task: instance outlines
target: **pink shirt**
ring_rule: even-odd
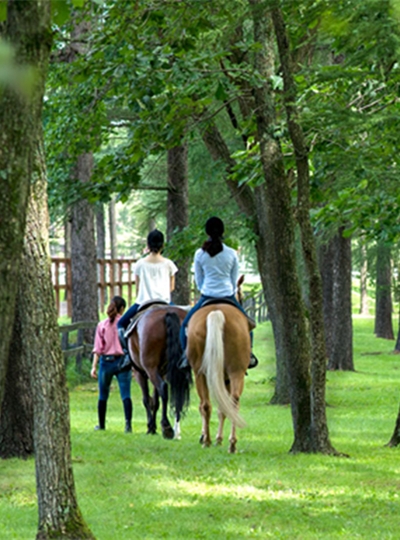
[[[117,322],[121,315],[117,315],[113,323],[108,318],[98,323],[96,330],[93,352],[99,355],[123,355],[123,351],[119,340],[117,328]]]

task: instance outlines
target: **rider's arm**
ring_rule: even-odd
[[[237,291],[237,284],[239,273],[239,264],[237,256],[235,252],[233,259],[233,262],[231,270],[231,281],[234,293]]]
[[[174,291],[175,287],[175,275],[171,276],[170,277],[170,292]]]
[[[140,279],[138,275],[136,273],[135,278],[136,295],[137,298],[139,294],[139,289]]]

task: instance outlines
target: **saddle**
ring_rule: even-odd
[[[124,337],[127,338],[131,335],[138,322],[142,317],[145,313],[153,308],[158,307],[156,308],[170,306],[167,302],[160,300],[150,300],[141,304],[138,310],[134,316],[131,320],[126,330],[125,329]]]
[[[225,297],[221,297],[223,298],[215,298],[209,299],[204,302],[202,306],[203,307],[214,304],[226,304],[231,305],[238,309],[240,311],[236,303],[229,298]],[[255,320],[250,317],[246,314],[247,319],[249,328],[249,331],[253,331],[256,326],[256,324]]]

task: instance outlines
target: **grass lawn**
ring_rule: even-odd
[[[327,372],[327,411],[331,440],[337,450],[349,454],[350,458],[288,454],[293,439],[289,407],[268,405],[273,392],[274,358],[270,324],[266,322],[255,330],[255,351],[260,360],[260,366],[247,375],[241,410],[248,426],[238,432],[238,454],[229,456],[226,443],[221,447],[202,449],[198,442],[201,427],[197,396],[193,390],[191,407],[182,424],[182,441],[165,441],[160,435],[146,436],[145,414],[138,385],[133,382],[134,418],[133,435],[123,434],[124,420],[116,383],[110,396],[106,432],[95,432],[97,392],[96,383],[90,382],[70,390],[74,471],[79,503],[85,518],[98,540],[167,539],[318,539],[396,539],[400,537],[398,522],[400,511],[400,448],[391,449],[384,446],[390,438],[397,414],[400,394],[400,357],[391,353],[395,343],[373,337],[373,318],[354,317],[354,355],[356,372]],[[32,540],[36,534],[37,516],[33,458],[27,461],[11,460],[0,462],[0,539]],[[217,419],[213,413],[213,435],[215,435]]]

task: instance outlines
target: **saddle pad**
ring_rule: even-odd
[[[203,307],[210,305],[221,303],[219,304],[226,304],[231,305],[239,309],[235,302],[228,298],[224,297],[220,298],[215,298],[207,300],[206,300],[202,306]],[[248,321],[249,331],[251,331],[256,327],[256,323],[255,320],[250,317],[246,314],[247,319]]]
[[[131,335],[134,329],[138,322],[145,313],[153,308],[157,307],[158,308],[162,308],[169,307],[169,304],[166,302],[158,300],[151,300],[141,304],[138,310],[134,316],[131,320],[126,330],[125,329],[124,337],[127,338]]]

